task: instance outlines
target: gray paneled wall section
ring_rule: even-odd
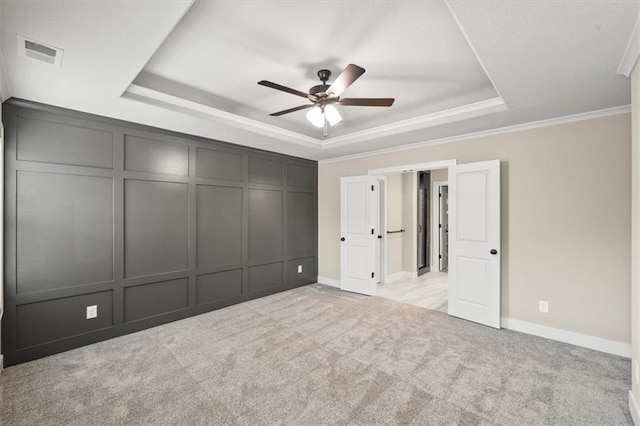
[[[5,128],[5,314],[2,326],[2,342],[7,366],[313,282],[317,279],[317,162],[280,155],[19,100],[11,100],[2,105]],[[86,320],[86,307],[96,305],[98,317]]]

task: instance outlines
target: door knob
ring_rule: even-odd
[[[499,252],[495,249],[491,249],[490,252],[490,254],[495,255]]]
[[[343,237],[340,238],[341,241],[345,241],[345,238]]]
[[[377,238],[379,239],[382,239],[382,236],[380,235],[379,234]]]

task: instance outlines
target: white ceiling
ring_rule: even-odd
[[[314,159],[324,159],[455,137],[459,135],[629,105],[630,99],[629,81],[616,73],[640,10],[640,1],[387,1],[330,1],[296,2],[268,1],[171,1],[32,2],[4,0],[0,13],[2,29],[0,44],[9,95],[182,132]],[[330,68],[334,79],[348,63],[358,64],[368,71],[342,95],[348,97],[396,97],[392,108],[339,107],[346,121],[331,129],[327,139],[298,112],[280,117],[269,117],[269,113],[306,103],[304,99],[255,84],[264,79],[305,91],[319,82],[315,74],[320,68]],[[64,49],[62,68],[44,64],[17,55],[17,35]]]
[[[334,80],[350,61],[363,67],[368,71],[344,93],[344,97],[396,97],[392,108],[339,107],[345,121],[331,130],[330,136],[338,136],[493,98],[498,96],[444,2],[420,2],[402,3],[394,7],[384,2],[305,3],[277,2],[252,3],[249,8],[245,2],[197,2],[191,9],[145,67],[142,76],[134,82],[161,91],[169,83],[174,94],[187,99],[200,93],[202,100],[215,108],[321,139],[322,131],[310,126],[304,116],[307,110],[272,118],[270,113],[310,103],[305,99],[256,85],[257,81],[265,79],[307,92],[310,87],[319,84],[317,70],[330,69]],[[309,16],[314,23],[327,22],[326,26],[311,24]]]

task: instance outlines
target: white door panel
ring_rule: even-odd
[[[500,329],[500,160],[482,162],[458,165],[449,167],[449,314]]]
[[[341,205],[340,209],[341,217],[341,289],[348,291],[371,295],[376,295],[375,260],[375,240],[376,236],[373,225],[374,207],[373,196],[377,195],[377,191],[371,191],[375,186],[374,179],[370,176],[341,177]]]

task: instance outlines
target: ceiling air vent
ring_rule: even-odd
[[[18,53],[20,56],[30,58],[42,62],[54,65],[61,66],[62,58],[64,52],[62,49],[36,41],[27,39],[21,36],[17,36],[18,42]]]

